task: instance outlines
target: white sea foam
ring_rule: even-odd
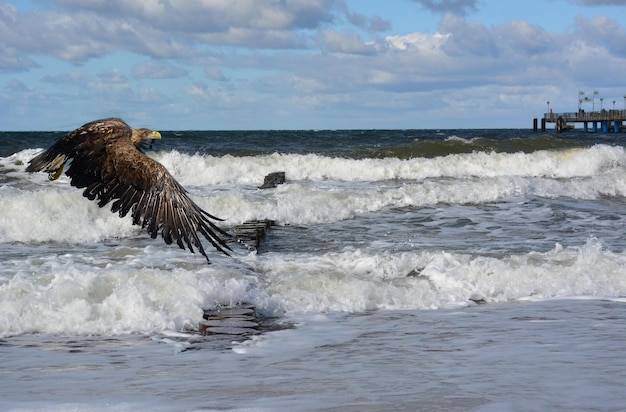
[[[500,302],[530,298],[542,299],[577,296],[612,298],[626,295],[626,254],[607,251],[597,239],[590,239],[584,246],[564,248],[558,245],[551,251],[540,253],[536,252],[500,258],[431,251],[380,253],[357,250],[347,250],[319,255],[266,253],[258,256],[250,255],[229,263],[204,266],[202,261],[177,262],[173,250],[167,249],[168,257],[153,249],[117,263],[109,259],[73,254],[7,261],[0,275],[0,337],[27,333],[82,334],[105,334],[152,333],[164,330],[181,331],[195,328],[203,309],[217,304],[254,303],[261,312],[270,315],[311,314],[336,311],[353,312],[381,309],[441,309],[472,305],[473,301]]]
[[[25,243],[24,249],[3,263],[0,280],[0,336],[34,332],[115,334],[184,329],[200,316],[201,309],[222,302],[250,301],[269,313],[310,313],[383,309],[433,309],[469,305],[473,299],[496,302],[534,297],[584,296],[613,297],[626,295],[624,254],[614,253],[595,240],[545,251],[494,257],[433,250],[416,250],[409,244],[390,252],[381,229],[366,223],[380,243],[354,250],[356,243],[318,253],[285,251],[238,257],[233,263],[205,268],[202,259],[156,240],[148,246],[121,240],[138,236],[140,229],[132,226],[129,217],[123,219],[85,199],[64,177],[52,183],[42,174],[26,175],[23,162],[34,153],[25,151],[0,161],[9,179],[0,189],[0,241],[17,250]],[[191,197],[209,212],[226,219],[226,227],[257,217],[295,226],[343,222],[395,208],[448,206],[448,210],[479,222],[483,218],[452,210],[449,205],[488,204],[530,197],[585,199],[626,195],[623,148],[599,145],[588,148],[526,153],[476,153],[428,159],[345,159],[311,155],[279,155],[249,157],[185,155],[174,151],[154,154],[189,189]],[[286,171],[288,183],[269,190],[256,189],[265,174],[279,170]],[[40,243],[55,245],[62,254],[42,248],[31,258],[28,247],[37,248]],[[486,220],[484,232],[501,230],[506,223]],[[542,209],[534,222],[551,218],[552,209]],[[122,244],[110,247],[102,240]],[[604,230],[600,221],[595,230]]]
[[[572,180],[565,180],[509,176],[492,178],[449,180],[432,180],[414,183],[397,183],[374,186],[358,186],[339,184],[292,183],[265,191],[247,187],[233,187],[229,190],[193,188],[190,195],[204,209],[226,220],[223,225],[232,226],[251,219],[272,219],[281,224],[308,224],[337,222],[386,208],[411,206],[422,207],[444,204],[479,204],[506,200],[522,195],[533,195],[551,198],[564,196],[581,199],[594,199],[603,195],[626,195],[626,175],[617,171],[597,176]],[[54,185],[32,191],[27,191],[8,186],[0,188],[0,242],[97,242],[105,239],[130,236],[139,232],[139,228],[131,225],[130,216],[122,219],[109,211],[109,204],[102,209],[82,196],[81,192],[69,186]]]
[[[154,157],[163,164],[185,185],[199,186],[223,184],[256,184],[267,174],[278,171],[285,171],[289,180],[368,182],[391,180],[419,180],[433,178],[495,177],[506,176],[565,178],[593,176],[608,169],[623,168],[626,159],[624,149],[619,146],[596,145],[585,149],[576,148],[558,151],[538,151],[531,153],[491,153],[479,152],[468,154],[452,154],[445,157],[404,159],[393,158],[373,159],[354,159],[329,157],[312,154],[278,154],[250,157],[235,157],[230,155],[219,157],[183,154],[175,151],[154,153]]]
[[[557,245],[554,250],[542,253],[535,252],[503,258],[497,258],[440,252],[370,254],[359,250],[328,254],[321,257],[289,256],[273,259],[259,259],[257,270],[266,275],[269,296],[280,296],[282,306],[289,312],[347,311],[352,312],[379,309],[436,309],[466,306],[476,299],[491,302],[502,302],[530,297],[550,298],[575,296],[618,297],[626,294],[626,255],[613,253],[604,249],[598,239],[590,239],[584,246],[567,248]]]
[[[542,150],[530,153],[514,153],[478,152],[467,154],[452,154],[444,157],[403,159],[394,158],[370,159],[354,159],[324,156],[315,154],[275,154],[258,156],[238,157],[230,155],[219,157],[195,154],[191,155],[174,151],[151,153],[150,155],[163,164],[183,185],[194,186],[221,185],[258,185],[265,175],[278,171],[285,171],[288,179],[292,181],[308,180],[313,181],[373,182],[391,180],[420,180],[432,178],[494,177],[509,176],[557,178],[590,177],[612,169],[622,169],[626,163],[624,148],[620,146],[595,145],[588,148],[576,148],[548,151]],[[5,158],[0,158],[0,166],[8,170],[23,171],[27,162],[38,150],[28,149]],[[42,182],[44,174],[34,174],[35,181]]]
[[[115,335],[133,333],[148,333],[156,331],[194,329],[202,315],[202,309],[219,304],[230,304],[253,299],[247,296],[255,290],[250,287],[250,280],[239,271],[233,272],[227,265],[189,269],[158,267],[151,267],[150,262],[158,262],[152,254],[137,257],[127,256],[126,260],[119,263],[77,254],[67,254],[21,261],[7,261],[0,277],[0,337],[28,333],[53,333],[100,334]],[[13,268],[21,268],[16,273]]]
[[[335,222],[391,207],[428,206],[439,204],[478,204],[506,200],[523,194],[551,198],[562,197],[593,199],[603,196],[626,196],[626,178],[623,148],[598,145],[585,149],[571,149],[563,151],[541,151],[529,154],[481,153],[454,155],[431,159],[369,159],[357,160],[310,155],[279,155],[249,157],[185,155],[174,151],[156,155],[189,190],[192,197],[206,210],[226,220],[225,225],[232,226],[250,219],[272,219],[285,224],[306,224]],[[9,242],[57,241],[70,243],[99,241],[103,239],[128,236],[138,231],[131,226],[129,217],[123,220],[108,211],[109,206],[101,209],[81,196],[80,191],[70,187],[66,176],[49,183],[43,173],[27,175],[18,159],[27,158],[33,154],[28,150],[0,160],[0,165],[14,168],[11,177],[29,181],[22,189],[10,184],[0,187],[0,241]],[[288,184],[266,191],[256,190],[264,175],[278,170],[286,171]]]
[[[51,187],[34,191],[27,191],[8,186],[0,188],[0,242],[43,242],[52,241],[76,243],[81,242],[94,242],[113,237],[129,236],[133,231],[130,219],[120,219],[109,211],[105,209],[100,209],[94,202],[90,202],[82,196],[80,192],[68,186],[55,185]]]

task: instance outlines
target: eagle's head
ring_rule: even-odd
[[[161,139],[161,135],[159,132],[144,128],[138,129],[133,129],[131,140],[136,146],[148,140],[152,140]]]
[[[133,129],[132,133],[131,140],[136,147],[140,149],[146,149],[152,145],[147,143],[147,141],[161,139],[161,135],[159,132],[144,128],[138,129]]]

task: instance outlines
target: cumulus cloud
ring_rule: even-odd
[[[626,68],[623,58],[624,31],[614,19],[605,17],[590,19],[580,17],[575,31],[568,33],[552,33],[524,21],[516,20],[503,24],[489,27],[461,16],[447,14],[442,17],[437,34],[412,33],[401,36],[388,36],[387,40],[390,50],[385,57],[388,66],[393,67],[395,75],[383,82],[387,87],[398,90],[460,89],[471,88],[489,84],[506,87],[523,84],[570,87],[574,84],[598,84],[600,80],[593,80],[601,71],[613,79],[618,78],[617,73]],[[589,62],[606,61],[601,68]],[[385,78],[378,76],[379,81]]]
[[[135,20],[143,24],[162,29],[186,32],[212,32],[225,31],[232,27],[276,30],[313,29],[324,23],[330,22],[333,17],[332,10],[335,0],[307,0],[287,1],[259,0],[218,0],[195,2],[186,2],[174,0],[111,0],[107,1],[97,0],[90,1],[80,0],[47,0],[48,3],[60,6],[69,12],[89,12],[111,17]]]
[[[458,15],[464,15],[477,9],[477,0],[412,0],[420,4],[425,8],[431,11],[441,13],[450,13]]]
[[[444,49],[451,55],[461,55],[468,54],[482,56],[497,56],[500,51],[495,38],[488,28],[481,24],[476,22],[467,22],[464,18],[450,14],[445,14],[439,25],[439,32],[450,35],[448,42],[444,45]]]
[[[446,43],[451,34],[449,33],[444,34],[438,33],[432,34],[427,34],[414,32],[404,35],[388,36],[386,39],[391,47],[403,50],[411,49],[418,50],[422,53],[426,54],[431,53],[436,53],[441,51],[442,45]]]
[[[16,7],[3,1],[0,2],[0,72],[16,72],[30,69],[38,66],[28,55],[28,50],[23,50],[20,46],[20,16]]]
[[[626,57],[626,30],[615,20],[605,16],[597,16],[590,19],[584,16],[578,16],[575,23],[576,32],[580,35],[580,39],[587,42],[604,45],[611,53],[619,56]]]
[[[379,32],[383,32],[391,29],[392,26],[390,21],[384,19],[379,16],[368,16],[358,13],[353,12],[344,5],[342,8],[342,10],[348,21],[353,25],[366,31],[375,33]]]
[[[359,54],[369,55],[376,53],[376,47],[374,44],[365,42],[357,33],[345,31],[346,32],[339,32],[335,30],[324,30],[320,32],[318,39],[320,46],[323,50],[336,53]]]
[[[7,72],[15,72],[26,71],[30,69],[36,68],[40,66],[28,56],[18,52],[17,50],[6,47],[1,49],[0,58],[0,73]]]
[[[101,96],[129,95],[132,90],[127,77],[120,69],[111,68],[100,71],[88,84],[89,89],[94,93]]]
[[[52,114],[51,100],[79,98],[105,106],[105,115],[145,112],[141,104],[164,104],[162,111],[152,115],[158,120],[171,117],[169,113],[192,117],[202,113],[237,110],[243,116],[272,118],[279,113],[285,120],[298,111],[322,111],[325,115],[362,109],[370,113],[384,110],[415,111],[449,107],[454,103],[456,109],[470,110],[497,100],[500,108],[515,102],[531,102],[530,96],[601,82],[596,79],[620,79],[626,67],[626,34],[623,23],[609,16],[577,17],[568,31],[557,33],[519,19],[492,26],[471,18],[471,12],[484,4],[474,0],[413,0],[415,4],[441,15],[435,33],[415,31],[383,36],[392,30],[391,23],[380,17],[354,12],[341,0],[220,0],[185,2],[169,0],[38,0],[45,7],[31,11],[20,11],[5,0],[0,0],[0,73],[4,73],[5,98],[0,104],[4,108],[14,103],[28,111],[26,103],[39,105]],[[37,77],[25,74],[44,72],[40,67],[52,61],[56,70]],[[11,77],[18,78],[20,83],[9,82]]]
[[[493,37],[500,39],[502,48],[506,48],[511,53],[519,54],[523,56],[530,56],[558,50],[559,38],[561,36],[549,33],[545,30],[537,26],[532,25],[525,21],[515,20],[507,24],[498,26],[493,29]]]
[[[265,0],[243,0],[235,2],[224,0],[190,3],[171,0],[113,0],[109,1],[59,0],[45,0],[48,9],[20,14],[15,6],[0,1],[0,47],[19,51],[25,56],[34,53],[53,56],[67,61],[82,62],[119,50],[125,50],[152,57],[167,58],[191,56],[198,45],[206,44],[256,48],[279,49],[307,48],[310,44],[308,37],[298,32],[317,29],[335,19],[335,0],[304,0],[284,2]],[[35,65],[30,59],[14,54],[13,58],[2,56],[0,60],[0,69],[8,70],[22,67],[26,69]],[[380,23],[372,22],[372,28]]]

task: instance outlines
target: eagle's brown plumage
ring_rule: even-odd
[[[141,150],[147,140],[160,139],[160,133],[145,129],[132,129],[122,119],[113,118],[89,122],[57,141],[49,148],[31,160],[26,170],[30,172],[47,171],[51,181],[60,176],[67,161],[72,160],[66,173],[71,180],[71,185],[80,188],[84,188],[83,195],[91,200],[97,200],[100,208],[112,201],[111,211],[123,217],[131,213],[132,223],[146,229],[153,239],[160,233],[167,244],[175,242],[182,249],[186,247],[193,253],[195,247],[209,261],[198,233],[205,237],[216,249],[226,254],[230,249],[219,235],[231,236],[210,220],[221,220],[203,210],[189,198],[186,191],[172,176],[163,165],[145,155]]]

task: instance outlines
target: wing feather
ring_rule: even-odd
[[[116,164],[117,174],[108,180],[105,175],[103,181],[87,187],[85,196],[98,199],[98,204],[101,208],[113,200],[111,210],[123,217],[130,212],[133,224],[141,226],[155,239],[160,233],[165,243],[170,244],[175,242],[182,249],[186,248],[194,254],[196,249],[208,260],[208,257],[198,234],[202,235],[216,249],[227,254],[230,249],[221,236],[230,236],[210,220],[215,218],[195,204],[180,185],[162,165],[137,151],[130,164],[137,164],[140,159],[144,166],[153,169],[139,184],[131,178],[124,180],[125,173],[128,172],[128,165]],[[72,177],[74,162],[67,173]],[[160,177],[156,181],[155,176]]]
[[[59,170],[69,158],[73,159],[66,173],[70,178],[72,186],[83,189],[83,195],[90,200],[96,200],[100,208],[112,202],[111,211],[123,217],[130,213],[132,217],[132,223],[146,229],[152,238],[156,238],[160,232],[165,244],[175,243],[182,249],[188,248],[193,254],[197,250],[209,261],[199,235],[203,237],[218,250],[226,254],[231,250],[222,237],[231,236],[212,222],[221,220],[203,210],[188,196],[187,192],[160,163],[142,153],[131,141],[132,129],[119,119],[106,119],[87,124],[73,132],[33,159],[26,170],[30,172],[43,170],[51,174],[60,174]]]

